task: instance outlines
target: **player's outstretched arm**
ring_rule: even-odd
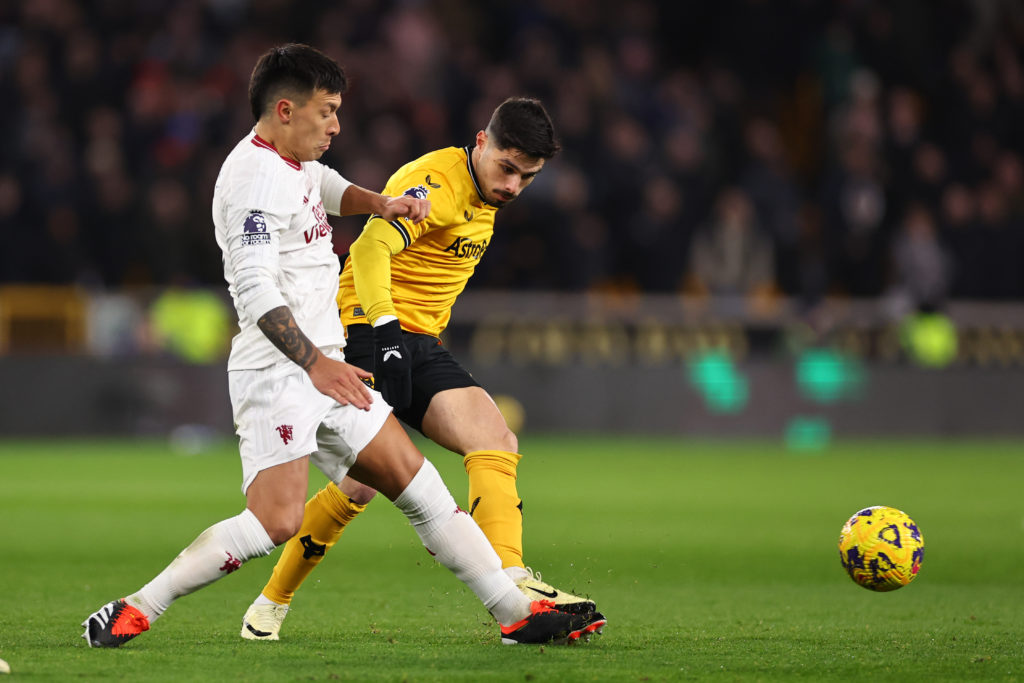
[[[355,185],[350,185],[342,196],[340,204],[339,215],[344,216],[356,214],[376,214],[388,221],[403,217],[414,223],[423,222],[430,214],[430,201],[407,195],[392,197],[376,193]]]
[[[332,398],[342,405],[351,405],[367,411],[372,401],[371,395],[362,380],[371,377],[371,373],[346,363],[326,357],[299,328],[288,306],[279,306],[272,309],[259,318],[257,325],[267,338],[287,357],[305,370],[318,391]]]

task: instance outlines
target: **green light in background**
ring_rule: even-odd
[[[787,448],[797,451],[817,451],[826,448],[831,440],[831,425],[825,418],[796,416],[790,420],[785,429],[784,440]]]
[[[958,338],[955,326],[947,316],[937,313],[920,313],[906,318],[901,328],[901,340],[911,358],[920,366],[932,368],[946,367],[956,358],[958,350]]]
[[[719,382],[728,381],[736,375],[734,364],[729,354],[723,351],[714,350],[696,354],[689,362],[689,376],[692,383],[698,386],[703,386]]]
[[[840,399],[856,395],[863,383],[863,371],[858,363],[842,354],[830,349],[814,349],[803,352],[797,359],[796,370],[796,379],[798,387],[805,396],[817,402],[826,404],[836,402]]]
[[[726,351],[714,350],[695,355],[688,363],[688,375],[690,382],[701,394],[710,410],[715,413],[725,414],[741,412],[746,406],[749,399],[749,384],[747,378],[739,373],[732,358]]]
[[[713,412],[722,413],[738,413],[746,407],[749,397],[749,388],[747,379],[743,376],[735,376],[729,380],[711,385],[705,389],[705,399],[709,407]]]

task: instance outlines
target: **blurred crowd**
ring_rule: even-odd
[[[496,104],[511,94],[534,95],[546,101],[564,148],[519,201],[504,209],[472,287],[792,296],[810,306],[824,296],[893,297],[909,307],[937,308],[950,298],[999,300],[1024,297],[1024,6],[1016,0],[623,0],[441,0],[301,2],[289,0],[36,0],[0,3],[0,87],[10,95],[0,123],[8,133],[0,167],[0,282],[75,283],[105,291],[145,285],[222,285],[222,267],[209,213],[214,179],[226,153],[253,125],[245,91],[257,55],[276,43],[299,40],[319,47],[343,64],[351,80],[341,112],[342,134],[324,160],[354,182],[378,190],[401,164],[437,147],[470,144]],[[335,220],[335,248],[343,254],[363,223],[352,218]]]

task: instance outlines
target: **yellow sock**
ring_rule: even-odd
[[[306,502],[303,521],[299,531],[287,542],[268,582],[262,592],[265,597],[280,604],[289,604],[303,581],[322,559],[326,553],[337,541],[346,527],[367,506],[354,503],[331,482]]]
[[[522,502],[518,495],[516,485],[516,468],[521,456],[516,453],[494,450],[471,452],[464,457],[464,465],[469,477],[469,512],[483,532],[500,558],[504,567],[523,566],[522,521]]]

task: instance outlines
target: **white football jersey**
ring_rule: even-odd
[[[283,156],[253,131],[235,147],[225,160],[216,182],[213,201],[213,216],[216,238],[223,254],[225,276],[238,316],[240,332],[233,338],[228,370],[259,369],[288,360],[256,326],[261,315],[283,304],[290,309],[300,329],[320,348],[344,346],[344,330],[338,315],[336,299],[340,266],[332,245],[332,230],[326,214],[338,215],[341,197],[350,183],[333,170],[316,161],[301,163]]]

